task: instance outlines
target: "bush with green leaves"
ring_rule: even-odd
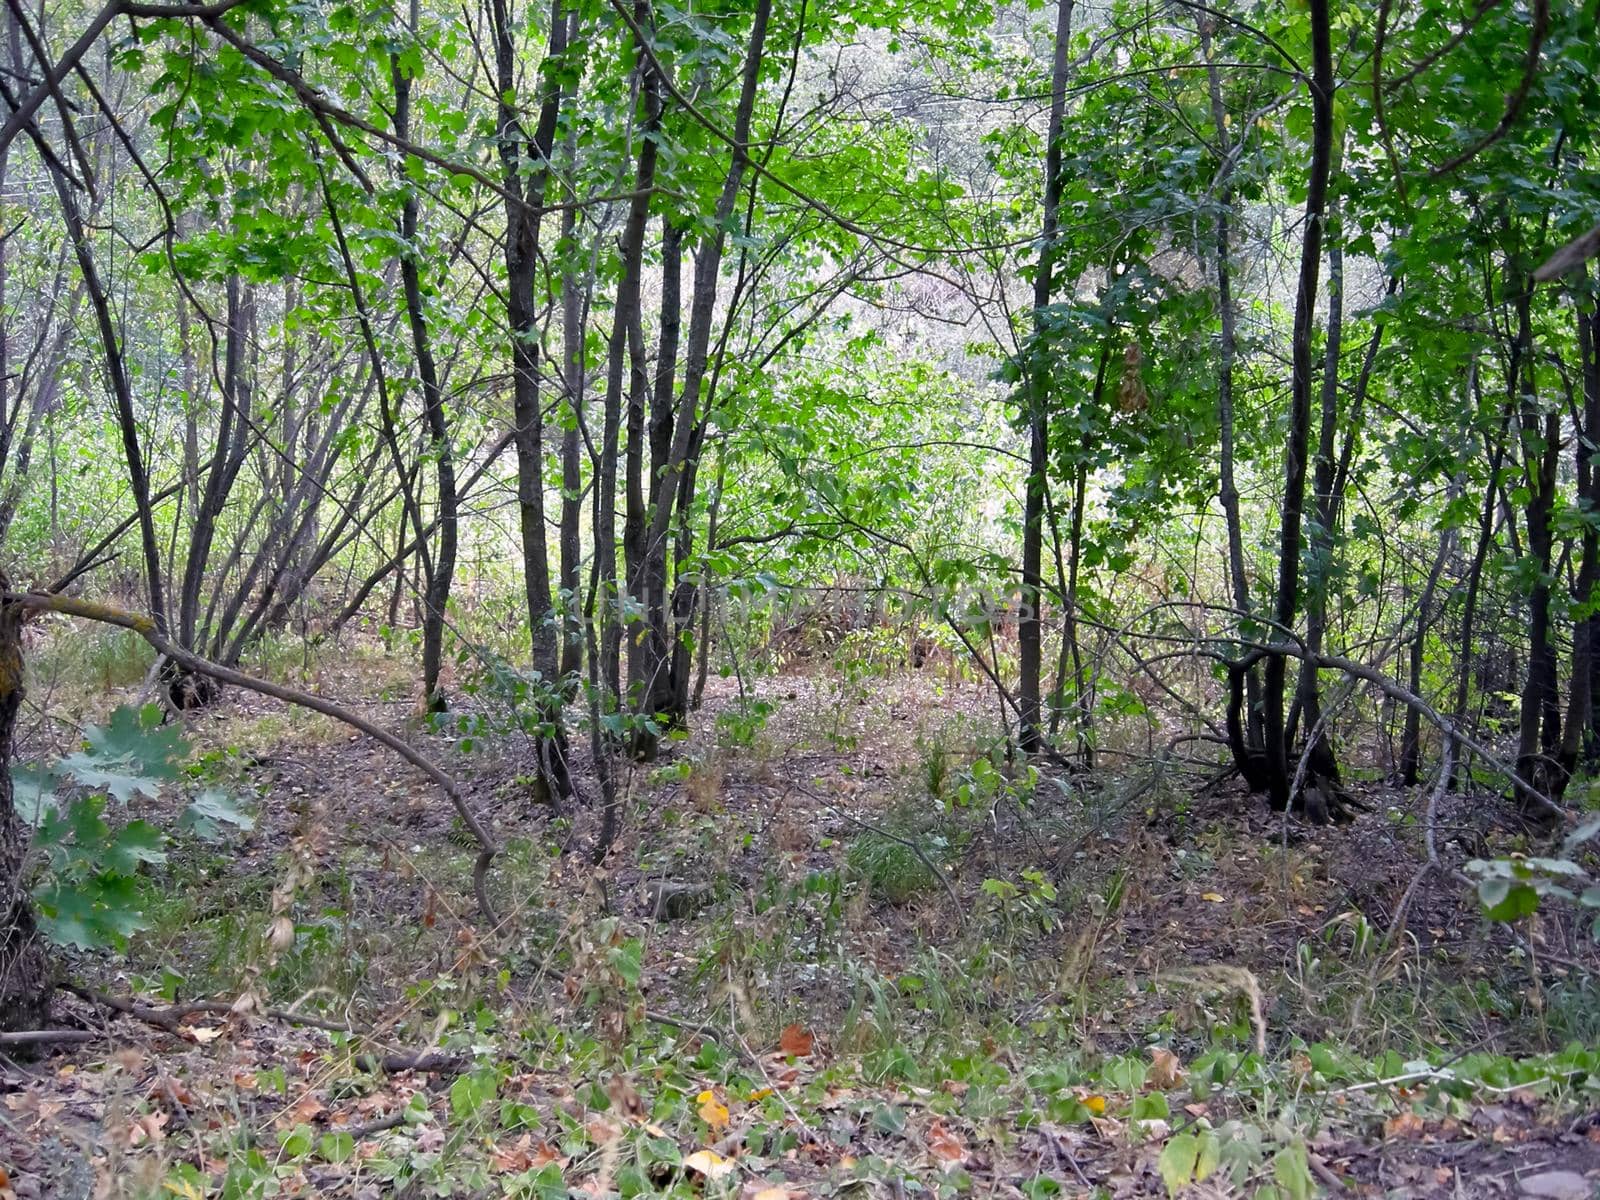
[[[1510,922],[1535,913],[1546,899],[1573,902],[1583,909],[1596,914],[1592,927],[1593,937],[1600,942],[1600,880],[1578,860],[1585,844],[1600,834],[1600,813],[1590,813],[1563,841],[1560,856],[1521,856],[1468,862],[1466,871],[1476,879],[1478,898],[1486,916],[1493,921]]]
[[[48,767],[18,767],[14,772],[14,803],[33,831],[27,869],[41,928],[53,942],[87,949],[125,946],[128,936],[145,926],[137,878],[142,869],[165,861],[169,835],[146,819],[127,817],[127,810],[136,796],[154,800],[182,787],[181,765],[189,750],[178,727],[163,725],[162,709],[155,705],[118,707],[106,726],[86,726],[81,748]],[[207,787],[190,796],[177,821],[178,830],[205,841],[220,841],[227,827],[249,831],[254,819],[223,791]]]

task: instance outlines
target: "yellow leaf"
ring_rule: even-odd
[[[748,1097],[749,1101],[753,1102],[757,1102],[773,1095],[775,1091],[769,1087],[764,1087],[751,1092]]]
[[[1206,901],[1216,903],[1221,903],[1225,901],[1225,897],[1219,893],[1213,892],[1208,892],[1203,894],[1201,898]]]
[[[1095,1094],[1083,1097],[1082,1102],[1089,1111],[1097,1116],[1105,1113],[1107,1105],[1106,1096]]]
[[[697,1097],[699,1116],[714,1132],[728,1126],[730,1116],[729,1109],[717,1099],[713,1091],[705,1090]]]
[[[735,1163],[710,1150],[699,1150],[684,1158],[684,1166],[703,1175],[708,1179],[717,1180],[726,1177],[735,1170]]]

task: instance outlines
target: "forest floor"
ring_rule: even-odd
[[[592,808],[558,814],[527,783],[532,751],[522,736],[478,729],[467,753],[453,737],[416,734],[458,774],[504,847],[489,877],[501,924],[477,921],[470,886],[472,843],[428,781],[334,723],[239,694],[189,721],[192,777],[254,798],[256,826],[221,845],[185,842],[147,879],[146,928],[121,955],[81,954],[64,965],[81,994],[59,993],[56,1025],[96,1032],[96,1040],[0,1064],[0,1197],[337,1196],[719,1197],[1164,1195],[1168,1193],[1584,1199],[1600,1185],[1600,988],[1572,962],[1590,952],[1555,925],[1527,930],[1532,961],[1449,880],[1425,879],[1401,922],[1395,908],[1419,869],[1421,793],[1356,784],[1371,810],[1347,827],[1312,829],[1265,812],[1212,769],[1164,755],[1141,733],[1091,777],[1028,775],[1007,766],[990,694],[940,673],[844,674],[825,669],[714,685],[694,735],[629,775],[622,836],[600,872],[588,865],[599,819]],[[314,683],[396,726],[409,718],[404,663],[363,653],[317,669]],[[1443,853],[1452,864],[1518,839],[1484,819],[1485,798],[1448,797],[1439,818]],[[143,1015],[112,1013],[94,995],[139,999]],[[293,942],[267,936],[276,913],[293,918]]]

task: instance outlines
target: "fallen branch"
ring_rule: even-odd
[[[179,1018],[160,1009],[149,1006],[130,998],[126,999],[102,994],[75,984],[58,984],[58,989],[67,992],[92,1005],[134,1018],[176,1036],[181,1036]]]
[[[418,1053],[398,1053],[385,1055],[365,1054],[357,1055],[354,1060],[359,1069],[373,1073],[394,1074],[410,1071],[444,1074],[458,1074],[471,1067],[471,1060],[465,1057],[437,1052],[422,1052]]]
[[[58,595],[0,592],[0,600],[37,611],[50,611],[122,627],[138,634],[158,652],[188,671],[327,715],[376,740],[428,776],[442,790],[480,847],[473,873],[473,887],[483,918],[492,925],[498,923],[486,889],[486,874],[499,848],[494,840],[469,807],[453,778],[435,763],[404,740],[363,717],[319,695],[261,679],[205,659],[173,643],[156,629],[153,620],[111,606]]]
[[[82,1044],[100,1040],[103,1035],[97,1031],[65,1029],[52,1029],[48,1030],[31,1030],[7,1032],[0,1032],[0,1046],[12,1046],[62,1044]]]
[[[234,1010],[231,1005],[217,1001],[201,1001],[157,1007],[133,999],[107,995],[74,984],[59,984],[58,988],[98,1007],[141,1021],[176,1037],[183,1038],[182,1017],[199,1013],[231,1014]],[[472,1060],[462,1056],[429,1051],[381,1055],[366,1053],[355,1056],[354,1062],[361,1070],[391,1074],[412,1071],[447,1074],[457,1074],[469,1068]],[[0,1045],[58,1042],[86,1043],[111,1037],[111,1030],[45,1030],[0,1035]],[[285,1010],[265,1010],[264,1015],[273,1019],[344,1033],[353,1032],[348,1025],[325,1021]]]
[[[58,988],[79,997],[89,1003],[137,1018],[170,1032],[178,1032],[179,1024],[184,1018],[198,1014],[233,1016],[237,1011],[234,1005],[224,1001],[192,1001],[157,1007],[134,998],[115,997],[75,985],[59,984]],[[260,1009],[258,1014],[275,1021],[315,1028],[331,1032],[350,1033],[354,1032],[348,1024],[283,1009]]]

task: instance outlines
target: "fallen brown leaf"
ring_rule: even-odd
[[[959,1167],[965,1159],[967,1154],[966,1148],[959,1137],[939,1122],[935,1122],[928,1132],[928,1145],[930,1153],[940,1168],[946,1172],[952,1171]]]
[[[1151,1050],[1151,1068],[1147,1077],[1148,1085],[1157,1090],[1167,1090],[1179,1086],[1183,1081],[1184,1073],[1178,1056],[1170,1050],[1163,1047],[1156,1047]]]
[[[814,1046],[814,1035],[797,1024],[790,1024],[784,1028],[780,1035],[779,1044],[780,1050],[787,1056],[801,1058],[811,1056]]]

